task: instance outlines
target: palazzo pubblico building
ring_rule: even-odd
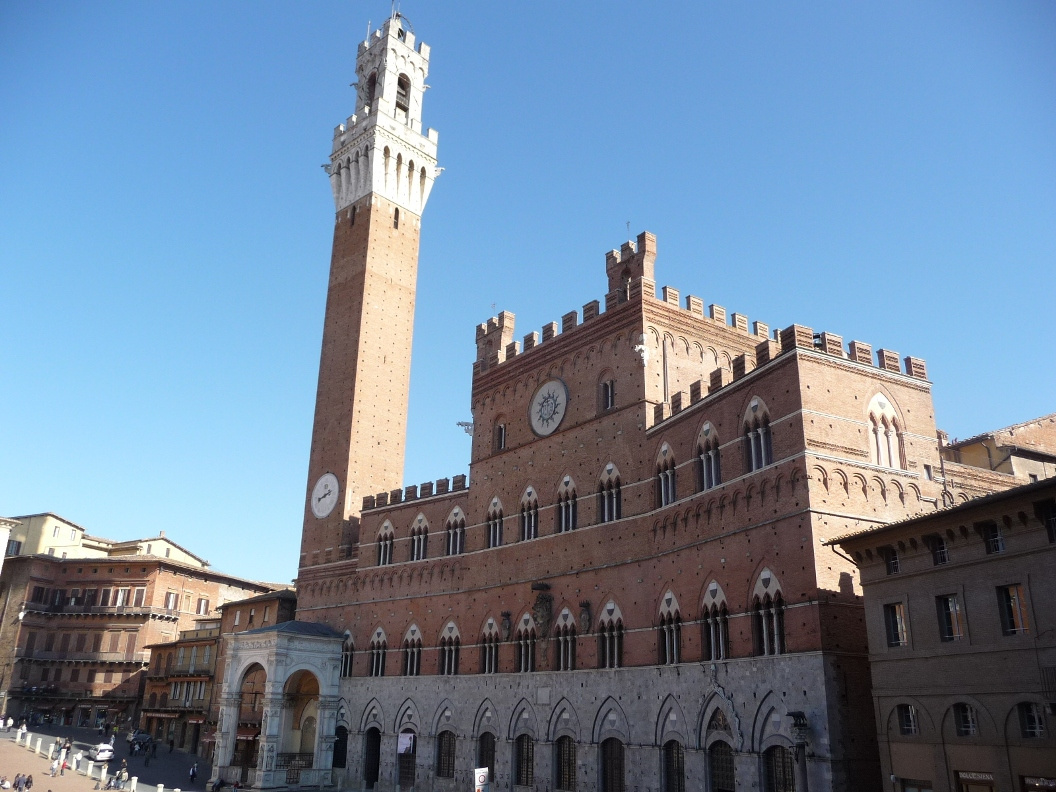
[[[858,792],[888,788],[881,780],[861,591],[855,565],[825,542],[1013,486],[1014,476],[944,459],[924,360],[798,325],[777,330],[657,282],[657,239],[647,231],[604,255],[604,295],[521,337],[507,311],[477,326],[472,378],[473,436],[470,475],[407,486],[403,474],[419,233],[437,169],[437,133],[422,127],[422,104],[430,52],[397,14],[358,46],[355,114],[335,130],[329,168],[336,214],[298,575],[296,620],[230,636],[215,754],[218,776],[252,786],[448,790],[471,789],[475,768],[489,768],[492,790],[838,790]]]

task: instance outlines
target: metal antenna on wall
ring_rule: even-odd
[[[630,220],[626,221],[628,240],[630,237],[631,232],[630,225]]]

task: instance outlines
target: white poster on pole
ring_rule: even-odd
[[[489,773],[489,768],[479,768],[474,770],[474,776],[475,788],[474,792],[490,792]]]

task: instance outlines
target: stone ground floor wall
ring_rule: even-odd
[[[613,736],[625,744],[625,789],[629,792],[658,792],[663,789],[663,744],[676,739],[685,750],[685,789],[709,791],[708,747],[725,740],[733,749],[737,790],[764,790],[763,753],[773,745],[794,750],[797,744],[806,745],[799,771],[806,774],[808,792],[871,792],[882,788],[869,696],[848,696],[847,679],[869,677],[865,658],[806,653],[720,662],[617,669],[482,675],[355,678],[341,680],[338,723],[349,730],[345,770],[335,770],[335,784],[352,789],[364,788],[364,753],[368,729],[381,732],[378,791],[396,790],[398,735],[407,729],[416,733],[415,782],[412,789],[442,792],[472,789],[472,770],[478,766],[478,740],[484,731],[495,735],[495,775],[491,790],[554,790],[556,774],[555,742],[565,734],[576,740],[576,792],[600,791],[601,742]],[[515,741],[523,733],[534,739],[534,783],[529,787],[514,786]],[[445,730],[456,734],[454,778],[439,778],[436,773],[436,737]],[[809,731],[794,731],[791,711],[805,714]],[[866,709],[857,713],[853,708],[864,699]]]

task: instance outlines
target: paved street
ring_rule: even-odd
[[[162,783],[167,791],[174,788],[204,792],[209,775],[209,766],[199,761],[197,757],[178,751],[168,753],[168,747],[159,744],[157,758],[131,757],[125,741],[126,733],[121,732],[115,744],[115,759],[108,763],[111,775],[120,768],[122,759],[127,760],[130,777],[139,777],[137,792],[145,792],[145,787],[150,787],[152,792]],[[34,781],[32,792],[86,792],[96,789],[96,781],[68,769],[63,777],[50,778],[48,757],[37,755],[23,746],[15,744],[16,730],[0,733],[0,773],[10,781],[19,773],[32,774]],[[89,747],[99,742],[96,730],[46,726],[32,732],[32,744],[36,745],[36,736],[43,736],[43,750],[58,736],[69,737],[73,742],[73,755],[83,751],[82,770],[87,764]],[[188,771],[197,760],[199,771],[196,783],[190,785]]]

